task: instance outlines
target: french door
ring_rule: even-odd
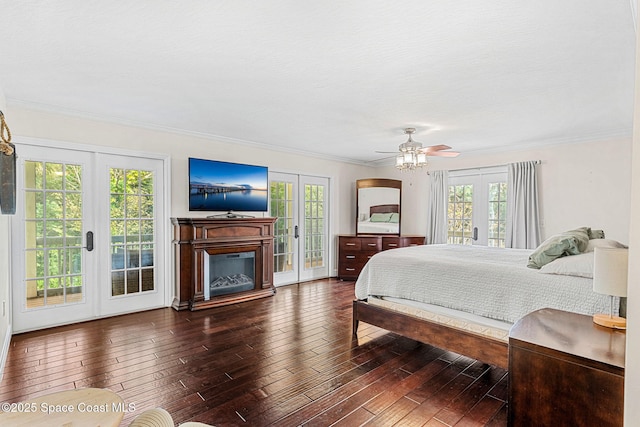
[[[329,219],[329,178],[270,172],[270,215],[277,218],[274,235],[274,281],[277,286],[329,276],[328,242]]]
[[[13,282],[12,295],[13,329],[17,332],[43,328],[164,305],[164,269],[157,268],[158,260],[164,258],[163,204],[163,161],[158,159],[131,158],[79,150],[20,144],[17,177],[18,202],[12,224],[12,262]]]
[[[448,243],[459,244],[504,247],[506,224],[506,198],[507,190],[506,185],[507,175],[506,171],[498,170],[487,170],[487,171],[449,176],[448,221]]]
[[[107,261],[100,264],[99,275],[100,279],[99,312],[102,316],[142,310],[162,306],[165,298],[164,269],[161,267],[164,253],[165,231],[162,225],[166,223],[163,217],[162,162],[156,159],[100,154],[97,168],[99,187],[105,192],[100,195],[97,205],[100,212],[100,235],[107,237],[99,240],[101,260]]]

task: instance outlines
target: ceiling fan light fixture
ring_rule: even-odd
[[[425,167],[428,165],[427,157],[426,154],[417,152],[406,152],[401,154],[396,157],[396,168],[402,171],[411,171]]]
[[[423,147],[422,143],[413,140],[412,135],[417,130],[414,128],[407,128],[403,131],[408,137],[407,141],[398,146],[398,151],[395,156],[395,164],[396,168],[402,171],[411,171],[428,166],[428,156],[447,157],[454,157],[459,156],[460,152],[448,151],[452,148],[444,144],[432,145],[427,147]],[[387,153],[391,154],[395,152],[375,151],[378,153]]]
[[[411,136],[415,131],[415,128],[408,128],[403,132],[408,135],[409,135],[408,140],[399,146],[400,153],[396,157],[396,168],[402,171],[411,171],[425,167],[428,165],[427,157],[426,153],[420,151],[422,148],[422,144],[414,141]]]

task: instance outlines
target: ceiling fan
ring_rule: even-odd
[[[408,136],[408,140],[404,143],[400,144],[398,148],[399,150],[396,157],[396,167],[401,170],[414,170],[428,165],[427,156],[450,157],[456,157],[461,153],[454,151],[446,151],[452,148],[442,144],[425,147],[420,143],[413,140],[412,137],[416,130],[415,128],[407,128],[403,131]],[[397,152],[388,152],[376,151],[376,153],[384,153],[391,154]]]

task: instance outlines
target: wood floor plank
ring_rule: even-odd
[[[356,338],[351,334],[351,306],[355,283],[326,279],[281,287],[273,297],[195,312],[160,309],[15,335],[12,339],[0,388],[0,401],[17,402],[52,392],[84,387],[105,387],[117,392],[134,410],[124,415],[123,427],[147,408],[163,407],[171,413],[176,424],[192,420],[218,425],[284,426],[419,425],[443,425],[444,418],[459,425],[506,426],[508,376],[506,371],[451,352],[429,346],[363,323]]]

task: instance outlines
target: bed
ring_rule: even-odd
[[[383,204],[381,205],[374,205],[369,207],[369,217],[358,222],[358,232],[364,234],[397,234],[399,230],[399,204]]]
[[[609,311],[610,301],[609,296],[593,293],[592,280],[588,275],[557,273],[553,274],[526,266],[532,250],[510,249],[456,245],[424,245],[381,252],[373,256],[359,275],[355,287],[356,299],[353,303],[353,333],[357,333],[359,322],[366,322],[399,334],[505,368],[508,362],[508,332],[512,324],[529,312],[542,308],[552,308],[586,314]],[[583,258],[588,268],[589,254],[585,253]],[[619,301],[615,300],[616,314]]]

